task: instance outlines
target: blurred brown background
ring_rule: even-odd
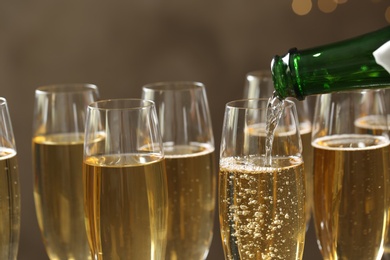
[[[352,1],[339,5],[333,13],[326,14],[318,10],[317,1],[313,1],[313,10],[305,16],[297,16],[292,10],[290,1],[282,0],[278,1],[246,0],[188,1],[170,0],[166,1],[144,0],[140,1],[35,1],[31,2],[5,1],[0,2],[0,95],[8,100],[19,156],[22,194],[22,220],[19,255],[20,260],[47,259],[38,229],[33,200],[31,160],[31,136],[34,90],[37,86],[56,83],[93,83],[99,86],[102,98],[128,97],[140,97],[142,85],[156,81],[179,80],[190,80],[201,81],[206,85],[213,123],[216,146],[219,146],[225,102],[242,97],[245,75],[248,71],[269,68],[272,57],[276,54],[283,54],[291,47],[306,48],[348,38],[386,26],[385,11],[390,5],[390,1],[366,0]],[[307,240],[304,259],[321,259],[315,242],[314,229],[310,227]],[[223,259],[218,223],[216,217],[214,238],[208,259]]]

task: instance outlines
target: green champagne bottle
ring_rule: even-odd
[[[271,67],[275,91],[275,95],[282,99],[289,97],[294,97],[302,101],[307,96],[311,95],[350,90],[362,88],[383,88],[390,87],[390,26],[353,38],[322,46],[304,50],[291,49],[285,56],[275,56],[271,63]]]

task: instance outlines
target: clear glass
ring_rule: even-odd
[[[213,234],[216,188],[216,180],[217,168],[215,156],[214,140],[205,86],[196,82],[162,82],[147,85],[143,87],[142,98],[154,101],[157,109],[164,146],[167,170],[169,207],[168,224],[168,236],[166,258],[170,260],[182,259],[201,260],[207,257]]]
[[[84,219],[82,173],[83,148],[86,112],[87,106],[98,98],[98,90],[95,85],[84,84],[46,85],[35,90],[35,98],[32,149],[33,153],[34,193],[35,204],[38,221],[46,251],[50,259],[91,259],[85,228]]]
[[[386,232],[388,203],[387,194],[389,175],[389,140],[387,127],[377,127],[387,125],[384,99],[382,91],[364,91],[362,92],[336,93],[321,95],[317,97],[313,127],[312,144],[314,148],[314,220],[319,247],[324,259],[380,259],[383,252],[384,237]]]
[[[226,106],[221,141],[219,169],[219,213],[222,241],[225,255],[225,259],[287,259],[302,259],[306,229],[305,212],[305,182],[303,164],[301,153],[302,147],[295,104],[289,100],[284,101],[283,112],[282,116],[275,131],[272,149],[272,162],[270,167],[266,167],[265,149],[266,137],[267,109],[268,99],[246,99],[229,102]]]
[[[313,164],[313,149],[311,145],[312,121],[312,117],[310,110],[309,99],[307,99],[300,101],[294,98],[286,98],[289,100],[294,102],[297,110],[299,125],[299,129],[303,147],[302,157],[303,155],[306,186],[306,225],[308,230],[311,218],[313,199],[313,174],[312,170]],[[269,70],[259,70],[247,73],[244,88],[244,99],[257,98],[269,98],[273,96],[274,88],[271,71]]]
[[[159,260],[165,259],[168,209],[168,197],[164,155],[160,131],[154,103],[139,99],[116,99],[112,100],[105,100],[93,103],[88,106],[85,135],[83,171],[84,200],[87,234],[94,260],[111,259],[142,259]]]
[[[16,147],[12,126],[6,99],[0,97],[0,259],[16,260],[17,258],[19,241],[20,227],[20,218],[21,210],[20,191],[19,172]]]

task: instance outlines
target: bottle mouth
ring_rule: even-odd
[[[300,94],[302,93],[294,88],[296,88],[293,77],[293,72],[290,67],[289,60],[290,62],[290,55],[298,51],[294,48],[289,51],[288,53],[283,56],[276,55],[272,60],[271,64],[272,76],[274,83],[275,95],[281,99],[284,99],[288,97],[293,97],[299,100],[303,100],[305,98]]]

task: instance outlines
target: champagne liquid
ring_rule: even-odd
[[[166,259],[174,260],[187,259],[202,260],[206,258],[208,253],[213,233],[215,197],[216,170],[214,148],[200,145],[193,145],[191,146],[178,146],[164,147],[168,185],[169,210],[168,219],[168,238],[166,255]]]
[[[271,166],[272,160],[272,148],[274,136],[274,133],[278,125],[280,119],[282,115],[284,106],[284,101],[279,99],[278,97],[274,95],[274,96],[269,98],[267,106],[267,112],[266,133],[266,144],[265,148],[266,154],[266,166]]]
[[[19,240],[20,222],[20,191],[17,159],[15,150],[3,148],[0,151],[0,259],[10,259],[16,260],[17,256]]]
[[[313,202],[313,175],[312,171],[313,163],[313,149],[311,145],[311,124],[307,122],[300,124],[300,134],[302,142],[303,149],[303,153],[302,155],[304,163],[304,167],[306,187],[306,208],[305,213],[307,226],[308,228],[311,217],[311,214]],[[266,136],[265,123],[261,124],[256,124],[248,126],[247,130],[252,139],[256,138],[255,142],[260,146],[265,145],[266,141]],[[278,153],[286,153],[284,151],[288,145],[284,142],[277,141],[273,143],[272,149]],[[273,137],[276,141],[280,137],[294,135],[294,131],[288,132],[280,132],[276,129]]]
[[[168,200],[165,166],[165,162],[158,156],[143,154],[120,154],[97,157],[89,157],[85,159],[83,173],[85,192],[85,204],[86,224],[88,237],[94,259],[165,259],[166,236],[167,232]]]
[[[73,134],[63,134],[44,136],[38,136],[33,139],[34,186],[34,196],[38,222],[47,253],[50,259],[54,260],[73,259],[78,260],[91,259],[85,228],[84,217],[82,175],[83,145],[83,135],[75,133]]]
[[[387,213],[388,206],[386,195],[389,161],[388,147],[390,142],[382,137],[367,135],[357,134],[353,135],[337,135],[320,138],[313,141],[314,153],[314,218],[318,241],[324,259],[379,259],[383,251],[383,241],[386,229]]]
[[[304,163],[304,167],[306,187],[306,224],[308,228],[310,222],[313,204],[313,148],[311,144],[311,123],[301,123],[300,126],[300,134],[302,142],[302,155]]]
[[[301,259],[303,253],[305,234],[305,217],[304,213],[305,201],[305,184],[302,159],[290,157],[290,158],[276,157],[272,159],[272,167],[260,167],[256,165],[264,165],[266,158],[257,156],[251,157],[230,157],[220,159],[219,187],[220,191],[219,204],[222,241],[226,259]]]
[[[358,133],[365,133],[377,135],[381,135],[384,131],[388,129],[387,123],[390,120],[390,115],[387,116],[387,121],[384,121],[382,117],[374,115],[370,115],[359,118],[355,121],[355,125]],[[384,245],[384,256],[382,259],[390,258],[390,231],[388,230],[385,238]],[[389,189],[387,190],[388,194],[388,222],[387,224],[390,228],[390,193]],[[390,187],[390,178],[388,181],[388,187]],[[390,171],[390,162],[389,164],[389,173]],[[390,149],[390,146],[387,148]],[[390,157],[390,151],[389,154]]]

